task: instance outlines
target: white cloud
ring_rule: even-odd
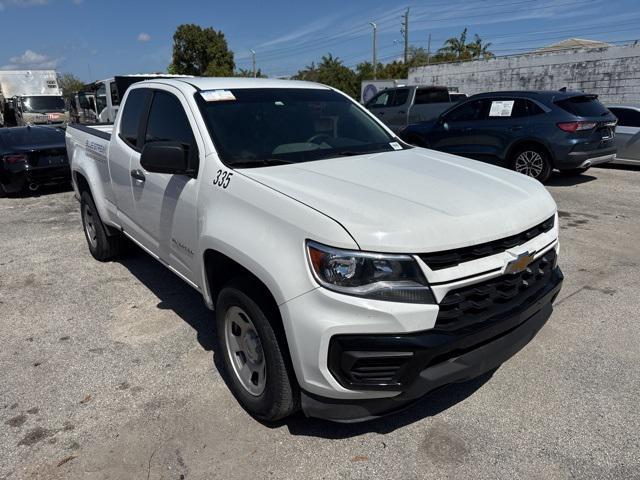
[[[137,39],[138,41],[143,42],[147,42],[151,40],[151,36],[148,33],[142,32],[138,35]]]
[[[32,50],[28,49],[21,55],[11,57],[8,64],[1,67],[5,70],[12,69],[54,69],[62,62],[63,58],[53,58],[46,55],[38,53]]]
[[[4,0],[0,2],[0,10],[4,10],[6,7],[15,6],[20,7],[39,6],[48,4],[50,0]]]

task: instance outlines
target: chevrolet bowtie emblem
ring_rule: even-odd
[[[519,273],[525,270],[529,264],[533,261],[533,254],[526,252],[521,254],[515,259],[508,263],[505,269],[505,274],[514,274]]]

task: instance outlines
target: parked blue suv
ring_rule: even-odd
[[[584,172],[591,166],[611,161],[615,158],[616,150],[614,143],[616,117],[599,102],[596,95],[565,91],[514,91],[489,93],[475,95],[445,111],[435,120],[410,125],[400,133],[400,137],[408,143],[488,162],[506,167],[535,178],[542,182],[547,180],[553,169],[574,173]]]

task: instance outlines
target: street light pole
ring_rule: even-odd
[[[372,22],[368,22],[373,28],[373,79],[376,80],[377,78],[377,49],[376,45],[377,27],[376,23]]]
[[[256,78],[257,74],[256,67],[256,54],[255,50],[251,49],[250,50],[250,51],[252,55],[252,66],[253,78]]]

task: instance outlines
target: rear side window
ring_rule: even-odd
[[[146,108],[150,94],[150,90],[146,89],[135,89],[130,92],[122,113],[122,118],[120,122],[120,135],[123,140],[133,148],[137,148],[140,120]]]
[[[450,102],[449,94],[447,90],[425,89],[418,89],[416,92],[415,104],[417,105],[421,104],[440,103],[446,103]]]
[[[603,116],[609,111],[597,100],[597,96],[591,95],[585,95],[581,96],[578,96],[556,101],[555,103],[564,110],[574,115],[584,117]]]
[[[617,108],[613,107],[608,109],[618,118],[618,125],[621,126],[636,127],[640,127],[640,112],[636,110],[624,108]]]
[[[398,89],[400,90],[396,90],[395,95],[393,101],[393,106],[401,106],[406,104],[409,94],[409,89]]]

